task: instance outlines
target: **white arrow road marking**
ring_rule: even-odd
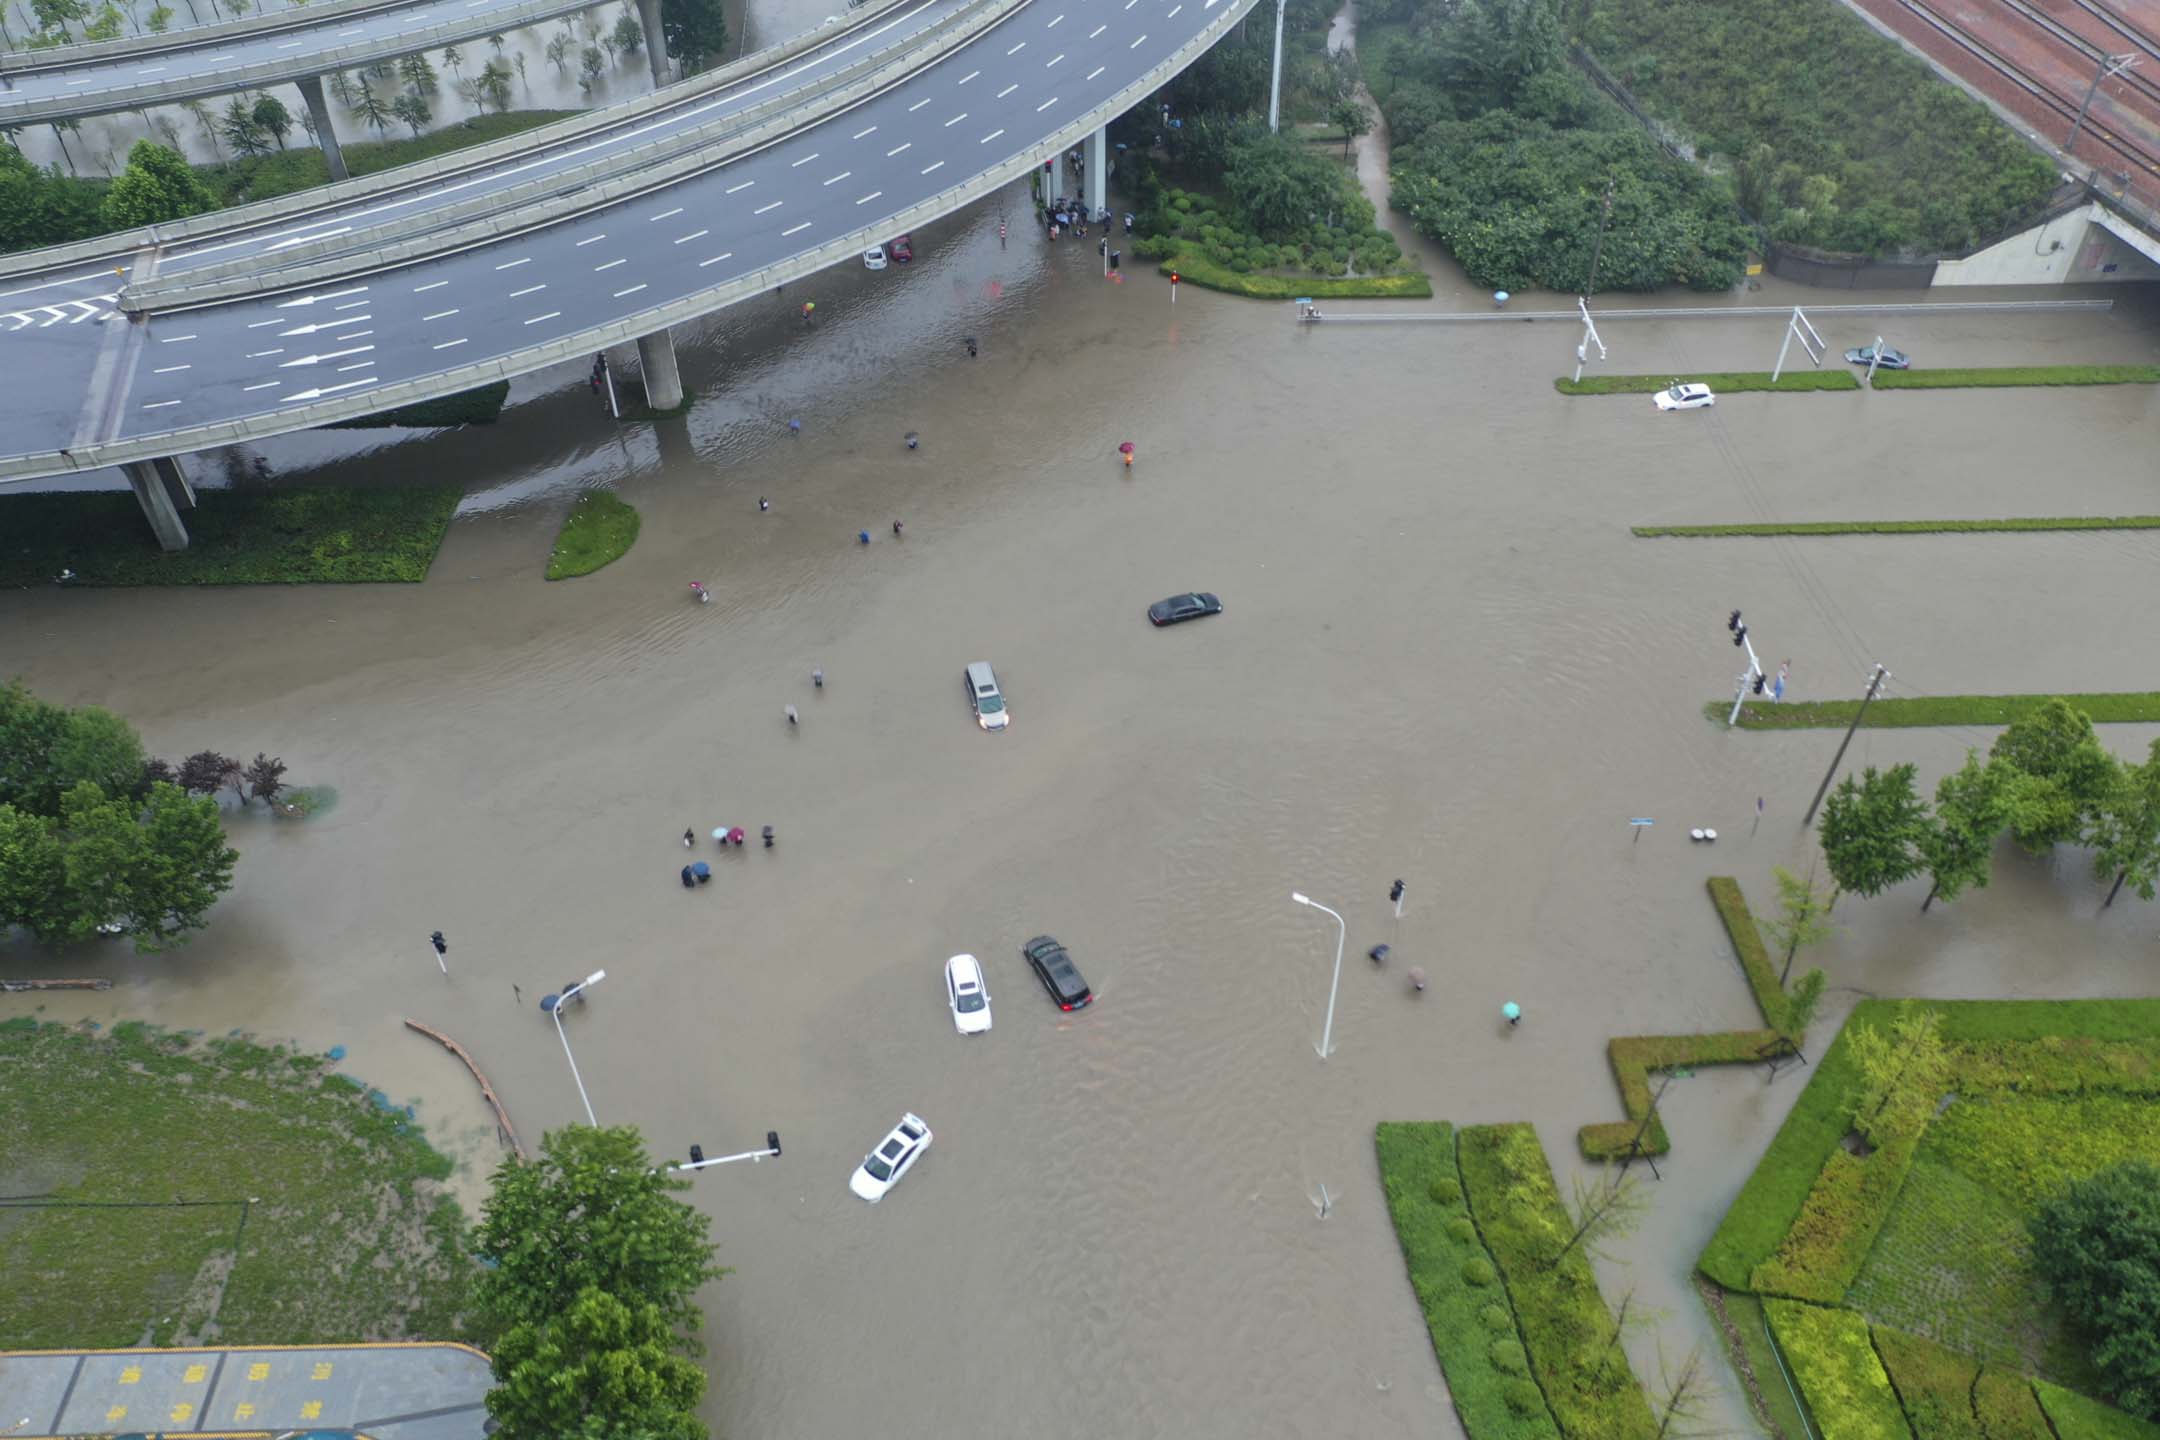
[[[280,368],[290,368],[298,366],[311,366],[320,362],[344,357],[352,354],[370,352],[376,347],[370,346],[360,346],[336,351],[299,357],[291,361],[281,362]]]
[[[295,403],[308,401],[343,390],[377,383],[375,377],[371,376],[333,386],[314,388],[283,397],[281,403]]]
[[[324,330],[339,329],[370,319],[371,315],[362,315],[339,320],[309,323],[280,332],[280,338],[309,334]]]

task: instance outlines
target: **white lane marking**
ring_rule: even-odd
[[[423,323],[430,322],[459,314],[460,310],[454,308],[447,310],[430,314],[423,317]]]
[[[709,229],[702,229],[674,239],[671,243],[678,245],[702,238],[709,234]]]
[[[1018,84],[1012,84],[997,93],[996,99],[1001,99],[1008,95],[1018,88]]]
[[[967,112],[961,112],[944,123],[944,128],[948,128],[968,118]]]
[[[291,308],[299,306],[311,305],[319,301],[341,299],[347,296],[365,293],[369,288],[363,285],[321,294],[311,294],[287,301],[278,303],[277,308]]]
[[[93,83],[91,78],[79,78],[67,81],[68,86],[78,86]],[[164,402],[176,404],[177,402]]]
[[[266,326],[280,324],[284,322],[279,319],[273,319],[257,322],[252,322],[248,324],[246,328],[262,328]]]
[[[631,295],[648,288],[644,282],[634,286],[614,292],[612,298],[621,298]]]
[[[728,188],[723,193],[731,195],[740,191],[751,187],[756,183],[755,180],[749,180]]]
[[[160,337],[160,343],[177,343],[197,339],[197,334],[190,334],[166,337]]]
[[[580,241],[576,242],[574,248],[580,248],[604,240],[606,237],[605,232]]]
[[[373,367],[374,362],[358,362],[351,365],[336,367],[338,373],[346,373],[354,370],[369,369]]]
[[[785,201],[773,201],[759,208],[752,213],[755,215],[761,215],[768,212],[773,209],[781,207]]]
[[[858,140],[867,136],[875,132],[879,128],[875,124],[854,134],[851,139]]]
[[[374,333],[372,329],[336,335],[330,337],[333,341],[342,342],[363,338]]]
[[[783,238],[789,237],[803,230],[810,228],[811,222],[802,222],[782,232]]]
[[[436,344],[431,348],[438,351],[462,345],[468,342],[464,337],[456,340]]]
[[[414,288],[413,293],[421,293],[445,286],[450,282],[446,280],[428,283]]]
[[[626,258],[618,258],[594,267],[596,273],[605,271],[627,263]]]
[[[285,352],[283,347],[280,347],[260,352],[249,352],[244,358],[264,358]]]
[[[372,319],[371,315],[361,315],[337,321],[316,322],[295,327],[280,332],[280,338],[315,333],[319,331],[338,329]]]
[[[174,373],[192,368],[190,364],[182,364],[174,366],[156,368],[152,373],[157,374]]]
[[[1128,50],[1136,49],[1147,40],[1148,36],[1144,33],[1128,46]]]
[[[852,173],[851,171],[845,171],[820,183],[823,186],[828,186],[850,177]]]
[[[547,288],[547,284],[543,283],[533,286],[524,288],[511,292],[508,298],[519,298],[532,293],[536,293]]]
[[[146,67],[137,72],[141,75],[149,75],[159,73],[169,67],[160,66],[155,67]]]
[[[1059,98],[1054,96],[1036,107],[1036,113],[1040,113],[1056,103]]]
[[[282,42],[277,48],[283,49],[300,48],[303,42],[299,41]]]
[[[178,399],[160,402],[156,402],[144,405],[143,409],[150,410],[175,406],[181,403]]]
[[[252,391],[267,388],[272,388],[281,385],[286,382],[278,381],[269,381],[243,387],[243,391]]]
[[[1166,15],[1166,20],[1174,18],[1182,9],[1182,3],[1174,6]]]
[[[378,383],[375,376],[364,376],[357,380],[332,386],[313,388],[282,397],[280,402],[285,404],[300,403],[316,399],[329,394],[347,389]]]
[[[881,190],[875,191],[859,199],[855,202],[858,206],[874,200],[878,198],[883,194]]]
[[[339,37],[347,37],[363,33],[363,27],[354,28],[336,32]]]
[[[266,252],[274,252],[287,248],[329,238],[349,232],[354,227],[348,226],[341,226],[330,230],[295,236],[275,242],[264,247]]]
[[[963,85],[978,77],[980,73],[979,69],[969,72],[966,76],[962,77],[956,84]]]
[[[927,97],[916,102],[908,107],[908,113],[912,113],[931,103],[930,98]]]
[[[1085,78],[1086,81],[1091,81],[1104,72],[1105,67],[1097,67],[1094,71],[1090,72]]]
[[[515,260],[496,265],[495,270],[500,271],[530,263],[530,257],[522,257]]]
[[[1008,58],[1025,48],[1027,42],[1021,41],[1007,51],[1006,55]]]
[[[886,152],[886,158],[891,158],[911,148],[912,142],[907,142]]]
[[[812,152],[811,154],[801,158],[791,163],[791,168],[800,168],[801,166],[819,158],[821,152]]]
[[[1065,17],[1062,13],[1048,23],[1046,29],[1053,29],[1062,22]]]
[[[983,137],[978,143],[981,144],[986,144],[996,139],[1006,132],[1004,128],[1000,128]]]
[[[723,252],[723,253],[700,262],[698,268],[704,268],[731,258],[734,252]]]
[[[300,357],[291,361],[281,362],[279,368],[291,368],[301,366],[311,366],[320,362],[343,358],[352,354],[370,352],[376,347],[371,346],[359,346],[346,349]]]
[[[1207,0],[1203,8],[1206,9],[1212,9],[1213,5],[1219,2],[1218,0]]]
[[[1046,63],[1044,68],[1050,68],[1061,62],[1067,56],[1061,51],[1056,57]]]
[[[233,52],[228,52],[223,54],[207,57],[206,63],[214,64],[230,60],[234,58]]]
[[[522,324],[529,325],[555,318],[560,318],[561,312],[551,312],[525,320]]]
[[[332,307],[335,310],[341,311],[347,309],[360,308],[372,302],[362,300],[360,301],[353,301]]]
[[[650,217],[650,219],[655,222],[676,216],[683,213],[683,207],[677,207]]]
[[[923,169],[920,174],[927,175],[944,166],[945,162],[942,159]]]
[[[1099,26],[1086,37],[1091,40],[1098,37],[1107,29],[1106,25]]]

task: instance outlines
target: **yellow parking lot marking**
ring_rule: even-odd
[[[198,1363],[187,1366],[183,1376],[183,1382],[191,1384],[201,1383],[207,1379],[209,1367],[205,1364]]]
[[[302,1419],[309,1420],[314,1420],[320,1417],[323,1401],[309,1401],[302,1405],[300,1414]]]
[[[140,1382],[142,1372],[141,1367],[136,1365],[130,1365],[123,1368],[119,1378],[119,1383],[129,1385]]]
[[[242,1402],[235,1407],[235,1421],[245,1421],[251,1419],[255,1413],[256,1408],[252,1403]]]
[[[125,1419],[128,1412],[128,1406],[116,1404],[110,1407],[106,1413],[106,1419],[109,1424],[116,1424]]]
[[[188,1421],[193,1415],[193,1406],[186,1402],[180,1402],[173,1405],[170,1412],[170,1418],[173,1422],[180,1423]]]
[[[266,1362],[258,1362],[250,1365],[247,1374],[247,1380],[252,1381],[259,1381],[267,1379],[270,1372],[270,1365]]]
[[[311,1378],[316,1381],[322,1381],[330,1378],[333,1371],[333,1362],[316,1362],[313,1367]]]

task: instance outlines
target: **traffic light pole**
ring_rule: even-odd
[[[778,1156],[782,1153],[779,1138],[776,1131],[768,1131],[767,1146],[763,1149],[710,1159],[704,1157],[701,1146],[694,1145],[690,1147],[691,1163],[668,1166],[670,1171],[695,1171],[747,1160],[758,1162],[765,1158]]]
[[[1867,691],[1806,813],[1803,818],[1803,829],[1811,823],[1837,771],[1839,765],[1868,705],[1877,695],[1881,682],[1890,673],[1877,662]]]
[[[1735,702],[1728,718],[1728,728],[1736,724],[1751,682],[1766,678],[1751,643],[1747,626],[1741,621],[1741,612],[1735,609],[1729,618],[1728,627],[1733,635],[1733,643],[1745,650],[1750,667],[1737,678]]]

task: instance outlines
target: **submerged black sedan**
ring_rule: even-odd
[[[1223,608],[1222,603],[1216,595],[1204,592],[1192,592],[1170,597],[1151,605],[1147,611],[1150,622],[1159,627],[1221,613]]]

